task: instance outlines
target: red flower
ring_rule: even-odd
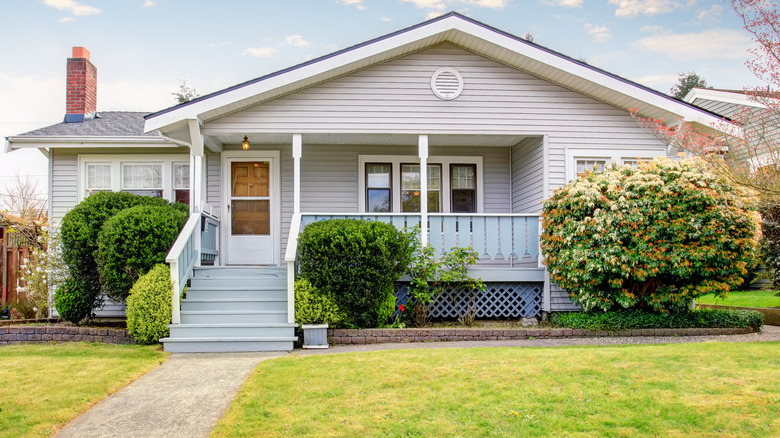
[[[403,305],[399,305],[399,308],[401,312],[404,312],[405,310],[405,306]]]

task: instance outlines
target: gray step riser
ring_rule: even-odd
[[[215,278],[195,278],[191,279],[191,286],[196,288],[211,289],[218,289],[222,287],[229,287],[233,288],[242,287],[252,288],[254,287],[287,289],[287,280],[278,278],[248,278],[244,277],[238,278],[233,277],[227,278]]]
[[[287,300],[287,291],[279,289],[265,290],[250,290],[246,289],[228,290],[194,289],[188,289],[186,299],[217,299],[226,301],[256,298],[266,298],[278,300]]]
[[[170,338],[202,338],[215,337],[213,338],[224,337],[236,338],[245,337],[279,337],[294,336],[294,328],[290,327],[242,327],[238,326],[234,327],[227,325],[223,327],[191,327],[179,325],[170,327]]]
[[[287,273],[286,268],[282,269],[275,268],[273,269],[252,269],[230,268],[223,268],[201,269],[194,269],[194,275],[196,278],[213,277],[223,277],[227,276],[240,277],[244,276],[261,277],[286,277]]]
[[[181,314],[181,324],[203,324],[226,323],[287,323],[287,312],[276,314],[226,314]]]
[[[224,341],[217,341],[213,342],[164,342],[164,350],[169,352],[178,353],[219,352],[241,352],[264,351],[289,351],[293,350],[293,341],[271,341],[267,342],[259,341],[238,342]]]
[[[181,307],[181,311],[236,311],[243,310],[247,311],[264,310],[287,310],[287,301],[233,301],[199,301],[195,302],[186,300],[182,300]]]

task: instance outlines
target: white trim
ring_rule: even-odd
[[[688,93],[683,99],[685,102],[694,103],[696,99],[703,99],[716,101],[725,103],[762,108],[766,108],[766,106],[748,95],[738,92],[733,92],[710,89],[694,88],[688,92]]]
[[[281,259],[281,198],[280,151],[276,150],[251,150],[245,151],[222,151],[221,156],[221,183],[222,188],[221,211],[220,242],[219,253],[226,255],[219,260],[224,260],[226,265],[229,261],[227,249],[230,215],[227,207],[230,200],[230,162],[238,161],[271,160],[272,177],[272,197],[271,234],[274,249],[272,265],[280,265]]]
[[[637,148],[633,149],[629,148],[617,149],[589,148],[583,147],[566,147],[566,160],[565,164],[566,172],[566,183],[576,178],[576,169],[575,160],[580,159],[605,160],[608,164],[614,161],[621,165],[623,159],[629,159],[644,158],[651,159],[660,156],[666,156],[665,150],[658,150]]]
[[[94,163],[103,163],[111,165],[111,190],[115,192],[122,191],[121,184],[121,166],[123,163],[130,164],[162,164],[163,194],[163,199],[170,201],[175,201],[172,186],[172,168],[174,162],[180,163],[189,161],[189,155],[182,154],[178,155],[121,155],[103,154],[99,155],[87,154],[80,154],[78,157],[78,169],[77,173],[78,185],[78,190],[77,199],[79,203],[85,199],[86,185],[86,165]]]
[[[392,179],[391,194],[392,198],[393,212],[401,212],[401,201],[400,197],[401,185],[401,163],[420,163],[420,158],[412,155],[359,155],[358,183],[358,210],[365,213],[365,167],[366,163],[390,163],[392,168],[391,173]],[[477,174],[477,213],[482,213],[484,209],[484,169],[482,156],[429,156],[426,165],[441,164],[441,198],[443,212],[450,212],[451,208],[450,177],[450,164],[476,164]],[[428,205],[422,202],[421,205]]]

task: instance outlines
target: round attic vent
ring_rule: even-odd
[[[463,90],[463,79],[459,72],[452,68],[440,68],[432,75],[431,82],[431,88],[435,95],[441,99],[446,100],[451,100],[457,98]]]

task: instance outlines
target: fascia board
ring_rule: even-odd
[[[692,103],[697,99],[706,99],[739,105],[756,107],[761,108],[766,108],[766,105],[752,99],[747,94],[715,90],[707,89],[693,89],[683,98],[687,102]]]
[[[179,147],[181,146],[163,139],[130,137],[43,137],[39,136],[31,137],[26,137],[19,136],[15,137],[8,137],[9,150],[32,148],[119,148],[123,147],[134,148],[140,148]]]

